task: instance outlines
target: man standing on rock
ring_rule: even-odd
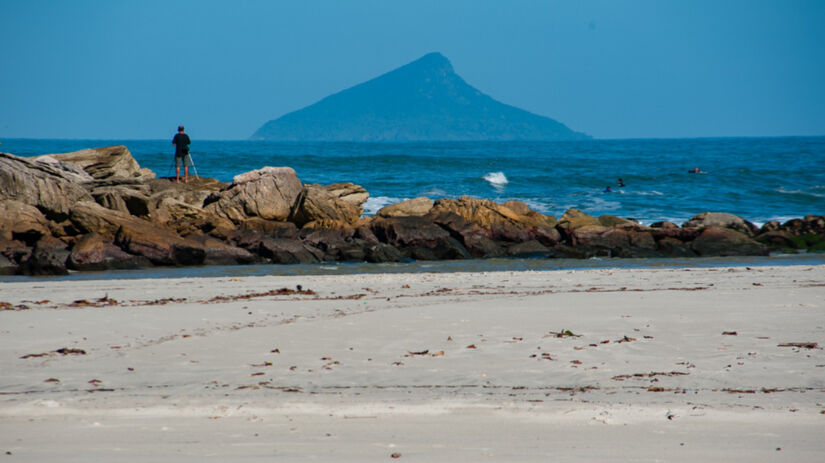
[[[189,145],[191,141],[188,135],[184,131],[184,126],[180,125],[178,128],[178,132],[174,137],[172,141],[176,148],[175,153],[176,179],[176,183],[179,183],[180,179],[180,173],[181,163],[184,167],[184,182],[188,184],[188,169],[191,163],[191,160],[189,156]]]

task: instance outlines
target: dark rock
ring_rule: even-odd
[[[777,231],[779,230],[760,233],[755,239],[758,242],[767,245],[771,250],[788,251],[794,251],[807,248],[807,244],[804,240],[785,231]]]
[[[448,232],[450,236],[462,243],[472,257],[478,258],[489,257],[498,257],[506,255],[505,249],[497,244],[489,237],[493,233],[489,230],[486,230],[475,224],[469,222],[461,216],[453,212],[444,211],[436,214],[431,214],[427,217],[436,224]]]
[[[205,235],[191,235],[186,237],[190,241],[197,243],[204,249],[205,253],[203,261],[203,265],[239,265],[250,264],[263,261],[263,259],[243,248],[231,245],[212,237]]]
[[[64,242],[56,238],[49,236],[43,236],[36,244],[29,259],[22,263],[21,270],[28,275],[68,275],[67,262],[70,253]]]
[[[470,254],[462,244],[450,236],[448,232],[432,222],[421,217],[399,217],[397,218],[375,218],[370,224],[371,229],[379,241],[386,243],[400,250],[404,255],[416,259],[424,260],[469,258]]]
[[[727,228],[713,227],[707,227],[702,232],[691,244],[691,248],[700,256],[731,256],[760,255],[768,255],[768,250],[766,246],[755,241],[746,234],[738,231]]]
[[[651,224],[650,227],[653,228],[678,229],[679,227],[678,225],[668,221],[660,221]]]
[[[150,267],[151,263],[147,258],[126,253],[111,242],[104,240],[102,236],[95,234],[90,234],[84,236],[76,242],[71,251],[67,264],[70,269],[85,271],[116,269],[129,269]]]
[[[674,257],[695,257],[696,253],[692,249],[690,245],[678,239],[670,237],[662,237],[657,243],[657,248],[659,252],[667,256]]]
[[[366,261],[372,263],[399,262],[403,261],[403,256],[401,252],[393,246],[383,243],[375,243],[365,242],[364,249]]]
[[[507,248],[507,254],[514,257],[552,257],[553,253],[552,251],[537,240],[531,240],[521,243],[513,244]]]
[[[8,258],[4,255],[0,253],[0,276],[13,275],[17,273],[20,266],[15,262]]]
[[[258,254],[268,259],[274,263],[285,264],[307,263],[318,262],[322,260],[324,255],[323,251],[319,250],[295,240],[272,238],[263,238],[260,242]]]

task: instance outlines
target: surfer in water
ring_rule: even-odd
[[[619,188],[620,187],[624,187],[625,185],[622,179],[623,178],[618,178],[617,183]]]
[[[696,167],[693,169],[688,171],[688,173],[698,174],[699,173],[705,173],[702,171],[697,167]]]

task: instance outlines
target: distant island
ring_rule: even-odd
[[[440,53],[430,53],[413,62],[368,81],[324,98],[316,103],[265,123],[250,138],[260,140],[303,141],[419,141],[575,140],[590,139],[588,135],[574,131],[558,121],[499,102],[468,84],[454,70],[449,60]]]

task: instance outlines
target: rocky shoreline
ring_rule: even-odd
[[[573,208],[558,218],[544,215],[515,200],[501,204],[469,197],[436,199],[418,198],[387,206],[372,217],[362,217],[363,206],[370,194],[362,187],[348,182],[329,185],[303,184],[290,167],[266,167],[236,176],[230,184],[207,178],[191,178],[188,184],[174,182],[141,168],[124,145],[27,158],[0,152],[0,275],[58,275],[76,271],[142,268],[156,266],[222,265],[261,263],[305,263],[329,261],[397,262],[409,259],[430,260],[503,257],[586,258],[596,256],[619,257],[686,257],[767,255],[771,252],[825,251],[825,216],[811,215],[781,223],[771,221],[760,228],[741,218],[727,213],[705,212],[680,225],[662,221],[646,227],[633,220],[609,216],[594,217]]]

